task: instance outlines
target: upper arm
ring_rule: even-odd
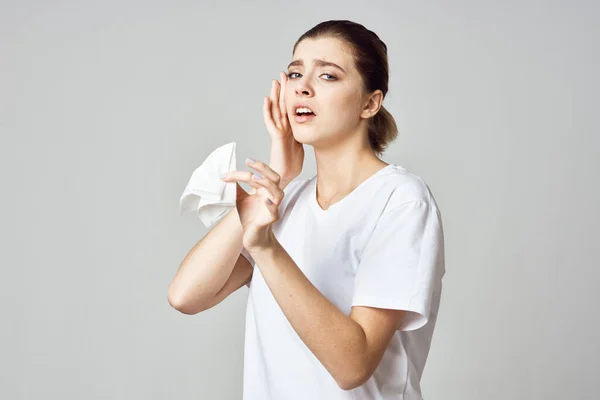
[[[440,216],[434,204],[421,200],[415,200],[395,206],[380,217],[362,254],[355,278],[350,317],[361,326],[364,333],[365,345],[362,355],[365,368],[355,375],[367,380],[378,366],[396,330],[409,331],[419,329],[430,320],[431,310],[436,307],[435,296],[441,286],[441,277],[444,271],[443,233]]]
[[[231,294],[246,284],[250,281],[253,273],[253,268],[248,260],[244,256],[240,254],[228,279],[224,285],[204,308],[204,310],[209,309],[218,304]]]
[[[435,298],[441,287],[441,280],[445,270],[443,233],[440,216],[434,203],[421,200],[416,200],[394,207],[380,217],[362,254],[354,280],[354,291],[351,305],[386,309],[405,310],[406,314],[399,329],[403,331],[417,330],[427,324],[436,305]]]

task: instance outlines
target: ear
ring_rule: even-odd
[[[367,119],[372,117],[377,114],[382,105],[383,99],[383,92],[378,89],[371,93],[368,98],[362,110],[361,114],[361,118]]]

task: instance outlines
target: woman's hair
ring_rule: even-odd
[[[363,25],[347,20],[331,20],[320,23],[309,30],[300,37],[294,45],[293,52],[301,41],[305,39],[336,38],[348,45],[355,61],[355,65],[362,79],[365,91],[370,92],[378,89],[382,91],[384,98],[388,91],[389,75],[389,70],[387,52],[387,47],[374,32],[366,29]],[[390,143],[397,137],[398,131],[396,123],[393,117],[382,105],[377,114],[370,119],[368,126],[368,137],[371,148],[377,155],[381,155]]]

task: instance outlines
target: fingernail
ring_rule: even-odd
[[[250,164],[257,162],[253,159],[248,157],[247,159],[246,157],[246,162],[248,163],[252,163]]]
[[[252,178],[254,180],[258,180],[262,179],[262,176],[259,174],[253,173]]]
[[[266,202],[268,205],[272,205],[273,203],[268,197],[266,201]]]

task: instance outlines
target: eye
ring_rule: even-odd
[[[326,73],[325,73],[321,75],[321,76],[325,75],[331,78],[325,79],[327,81],[333,81],[338,79],[333,75]],[[293,75],[302,75],[299,73],[295,72],[291,72],[287,74],[288,78],[293,79],[294,79]]]

